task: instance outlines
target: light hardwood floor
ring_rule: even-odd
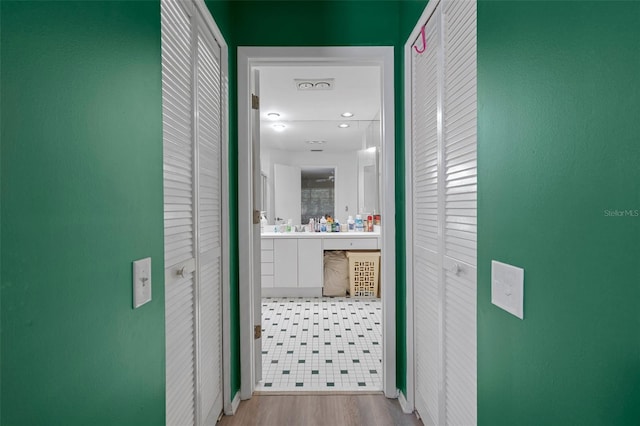
[[[242,401],[235,416],[224,416],[217,425],[224,426],[399,426],[422,426],[422,422],[414,415],[403,413],[397,400],[387,398],[381,394],[371,395],[350,395],[254,395],[250,400]]]

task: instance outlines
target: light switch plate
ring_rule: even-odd
[[[492,303],[519,318],[523,320],[524,273],[524,269],[496,261],[492,261],[492,277],[491,284]]]
[[[133,261],[133,307],[137,308],[150,301],[152,296],[151,287],[151,257]]]

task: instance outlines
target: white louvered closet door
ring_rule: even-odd
[[[467,0],[441,0],[426,24],[427,48],[423,54],[412,53],[412,117],[413,255],[415,374],[416,408],[427,424],[446,425],[473,425],[477,423],[476,302],[476,224],[477,177],[476,123],[476,2]],[[415,44],[422,46],[419,38]]]
[[[447,425],[473,425],[477,423],[477,347],[476,343],[477,223],[477,102],[476,65],[476,2],[467,0],[444,1],[444,96],[443,100],[444,172],[446,182],[444,193],[444,269],[445,273],[444,314],[445,405]]]
[[[412,99],[413,118],[412,122],[413,220],[413,273],[415,324],[417,324],[414,335],[415,352],[416,396],[415,402],[416,408],[427,424],[440,424],[441,347],[439,343],[441,339],[441,313],[439,304],[440,294],[441,273],[439,199],[439,176],[441,125],[438,115],[441,95],[439,85],[442,78],[442,71],[439,66],[440,48],[440,6],[437,6],[433,16],[426,25],[425,30],[427,49],[420,55],[413,50],[412,79],[413,94]]]
[[[199,355],[198,369],[199,407],[201,424],[212,425],[216,423],[219,414],[222,410],[222,338],[221,235],[221,88],[220,48],[211,34],[206,28],[200,17],[198,21],[196,60],[196,135],[198,176],[197,180],[198,220],[198,263],[199,303],[198,351]]]
[[[221,200],[220,157],[221,146],[220,49],[208,32],[194,4],[189,1],[161,0],[163,87],[163,151],[165,230],[165,323],[166,345],[166,424],[172,426],[214,424],[222,407],[221,358],[221,261],[220,204]]]
[[[166,351],[166,425],[195,425],[195,378],[196,370],[195,341],[196,333],[195,313],[196,291],[195,262],[195,203],[193,183],[194,167],[192,100],[192,59],[191,2],[161,1],[162,34],[163,92],[163,150],[165,229],[165,319]]]

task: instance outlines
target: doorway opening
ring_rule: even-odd
[[[241,311],[241,398],[247,399],[256,391],[329,391],[350,390],[383,391],[389,397],[395,397],[395,264],[394,225],[393,48],[372,48],[325,47],[321,48],[238,48],[239,132],[239,193],[248,195],[239,198],[240,252],[250,266],[240,271],[240,304],[252,308]],[[371,298],[351,297],[323,297],[325,253],[350,248],[374,249],[381,254],[377,264],[380,293]],[[359,213],[380,218],[374,233],[311,233],[313,224],[321,221],[326,230],[327,215],[333,220],[333,231],[343,230]],[[374,82],[373,101],[359,92],[365,84],[366,75]],[[264,211],[261,226],[253,220],[256,210]],[[274,387],[273,372],[286,380]],[[343,104],[330,103],[340,93]],[[276,183],[283,180],[286,186],[280,189]],[[259,110],[254,97],[259,92]],[[364,194],[365,189],[376,193]]]

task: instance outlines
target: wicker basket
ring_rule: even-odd
[[[350,297],[377,297],[379,286],[379,275],[380,251],[348,251],[347,254],[349,265]]]

